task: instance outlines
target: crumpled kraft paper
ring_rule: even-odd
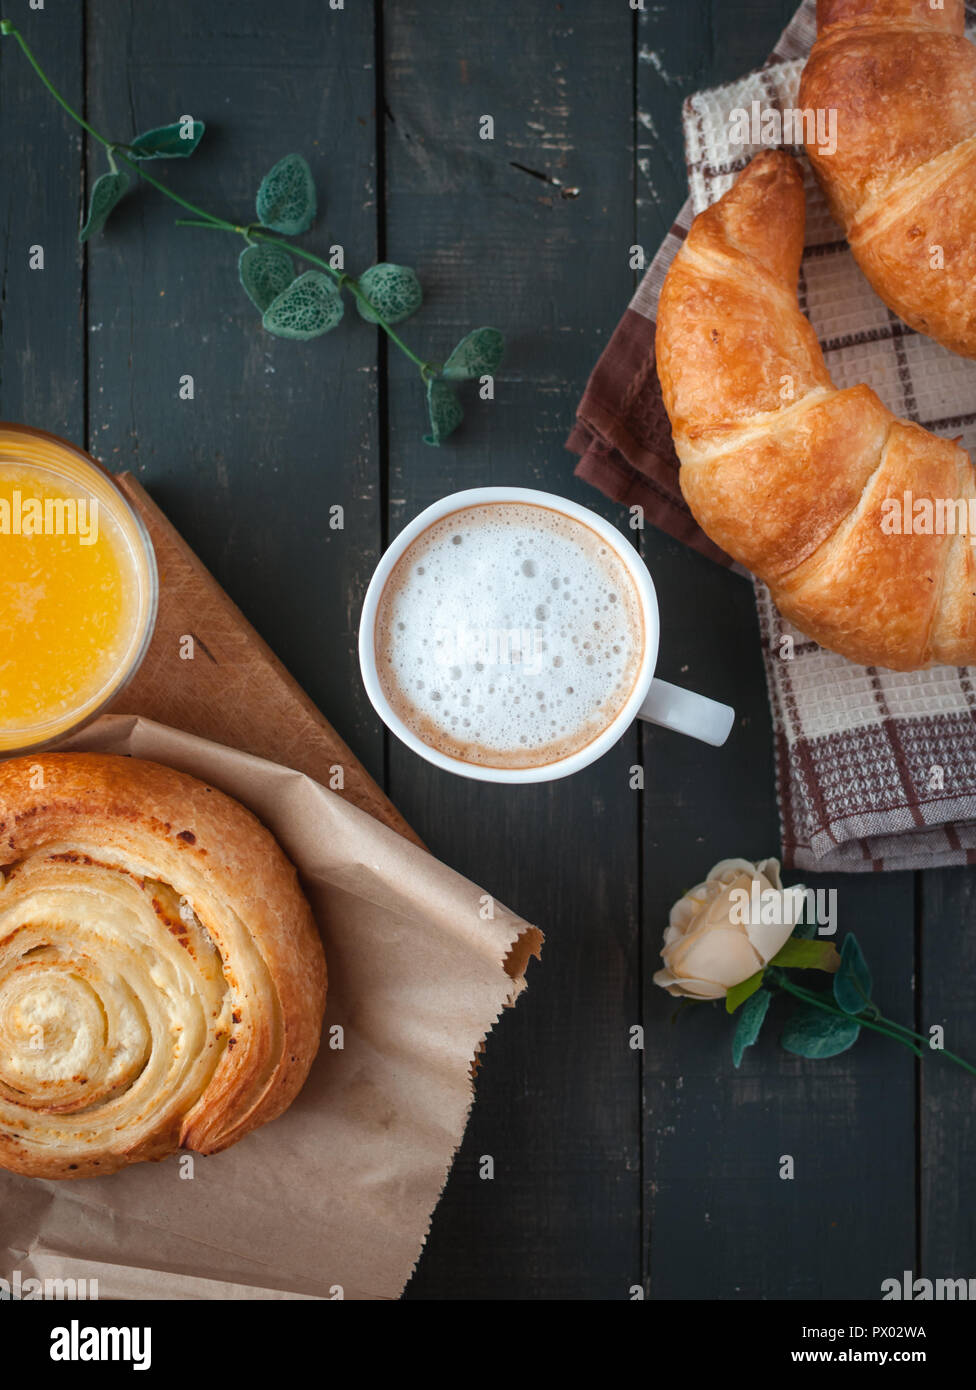
[[[97,1279],[99,1298],[311,1298],[386,1299],[399,1297],[420,1254],[432,1214],[463,1134],[473,1096],[472,1063],[483,1039],[522,989],[529,955],[539,955],[542,934],[431,856],[301,773],[134,716],[105,716],[61,747],[123,753],[179,767],[244,802],[269,828],[297,866],[322,932],[330,976],[322,1047],[304,1089],[286,1113],[218,1156],[193,1156],[191,1178],[185,1154],[137,1165],[105,1178],[55,1182],[29,1179],[0,1170],[0,1273],[4,1277]]]

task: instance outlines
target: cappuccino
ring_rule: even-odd
[[[632,694],[641,668],[646,642],[641,597],[626,562],[603,537],[584,523],[547,506],[518,501],[480,504],[460,509],[433,523],[408,546],[389,575],[378,605],[374,635],[377,670],[382,691],[397,717],[422,741],[445,756],[488,768],[519,769],[545,766],[579,753],[613,723]]]

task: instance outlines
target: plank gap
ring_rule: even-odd
[[[387,238],[386,125],[387,109],[385,71],[385,33],[383,0],[374,0],[375,173],[376,237],[377,261],[384,261],[387,255]],[[385,334],[377,326],[377,435],[379,482],[380,554],[384,553],[390,542],[390,498],[389,363],[389,343]],[[382,786],[387,792],[390,784],[390,732],[384,725],[382,733]]]
[[[914,1088],[914,1173],[915,1225],[915,1267],[920,1275],[924,1274],[924,1231],[923,1116],[923,1086],[922,1059],[915,1058],[913,1070]],[[924,881],[921,871],[913,874],[913,904],[914,912],[913,935],[914,968],[913,989],[913,1026],[916,1033],[923,1033],[923,957]]]
[[[81,406],[83,426],[83,447],[90,454],[93,450],[92,430],[90,406],[89,297],[88,288],[89,252],[87,244],[81,252],[81,271],[79,291],[81,319]],[[81,32],[80,53],[82,114],[85,120],[89,120],[88,81],[88,0],[82,0],[81,11]],[[89,139],[87,133],[82,133],[80,159],[81,195],[84,203],[89,195],[89,159],[88,155]]]

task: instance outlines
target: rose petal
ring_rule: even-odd
[[[778,924],[751,923],[745,927],[746,934],[764,964],[774,957],[792,934],[794,925],[792,921]],[[783,915],[789,915],[785,911]]]
[[[691,979],[676,980],[667,970],[657,971],[653,977],[654,983],[666,989],[672,996],[705,999],[713,999],[724,997],[726,992],[724,988],[710,981],[703,981]]]
[[[712,982],[727,988],[739,983],[755,973],[762,963],[752,947],[746,934],[741,928],[714,926],[685,940],[667,957],[667,965],[675,976],[682,981],[693,978]]]
[[[749,916],[749,908],[752,879],[749,875],[739,874],[725,887],[715,899],[703,915],[696,927],[718,925],[742,931]],[[733,920],[732,913],[736,908],[736,918],[742,920]],[[746,895],[743,903],[742,894]]]
[[[741,874],[747,874],[750,878],[755,875],[756,867],[752,862],[739,858],[731,858],[717,862],[709,872],[706,881],[716,881],[727,882]]]
[[[688,891],[672,906],[661,952],[665,967],[654,980],[672,993],[707,998],[718,998],[729,988],[746,979],[773,958],[793,932],[802,901],[802,889],[783,889],[779,861],[773,857],[753,863],[739,857],[716,862],[703,882]],[[752,921],[752,892],[759,899],[758,917],[774,902],[779,923]],[[738,920],[732,921],[733,908]]]
[[[703,882],[687,892],[672,906],[669,919],[670,924],[682,930],[721,892],[721,885]]]
[[[780,862],[774,858],[770,858],[757,863],[755,867],[757,872],[768,880],[771,886],[778,890],[783,889],[780,874]]]

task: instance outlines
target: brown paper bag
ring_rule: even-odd
[[[63,747],[125,753],[171,765],[206,780],[243,802],[271,829],[298,868],[322,931],[330,973],[323,1045],[304,1090],[286,1113],[222,1154],[139,1164],[106,1178],[56,1182],[26,1179],[0,1170],[0,1272],[4,1277],[97,1279],[101,1298],[397,1298],[411,1274],[465,1126],[473,1095],[471,1064],[481,1042],[523,987],[528,956],[540,954],[541,934],[420,848],[301,773],[134,716],[106,716]]]

